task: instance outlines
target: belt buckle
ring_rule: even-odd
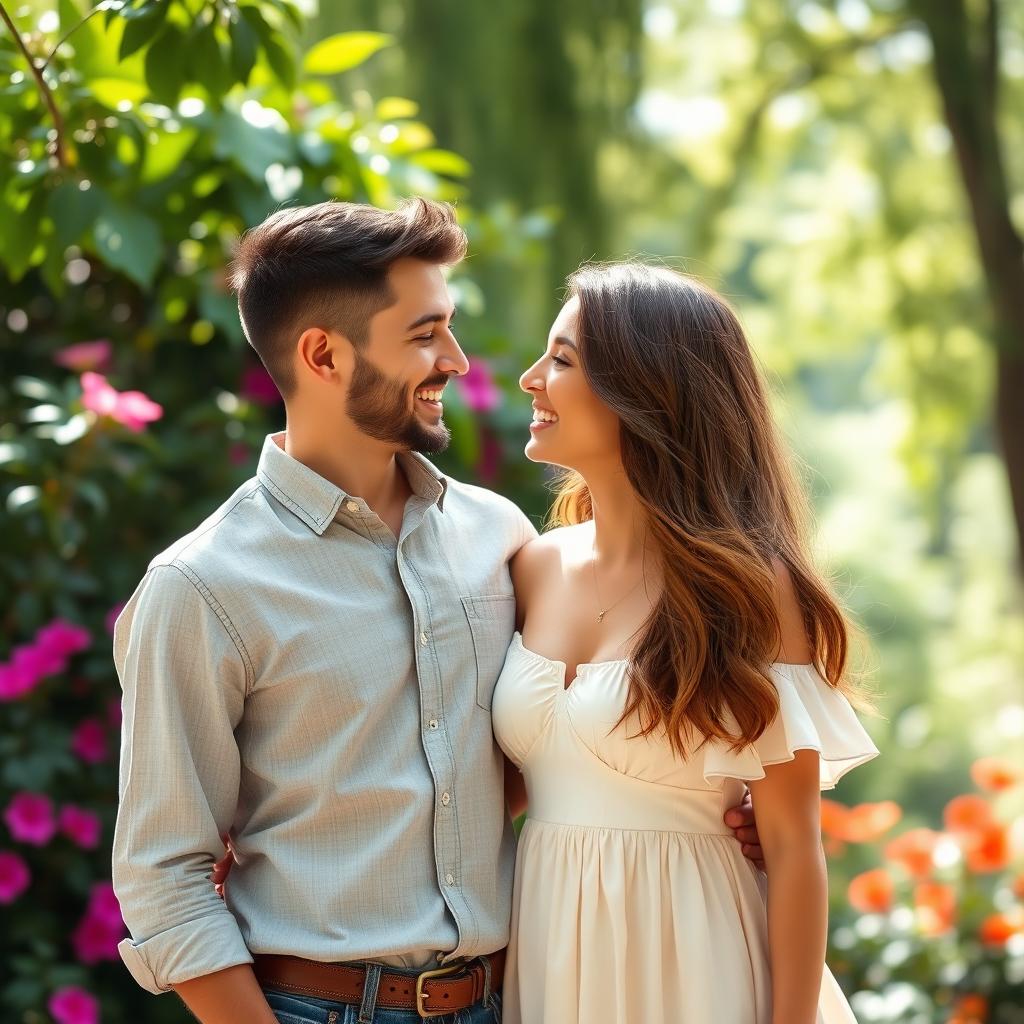
[[[416,1009],[420,1017],[426,1019],[441,1017],[453,1012],[450,1008],[444,1008],[437,1010],[428,1010],[425,1005],[427,995],[423,987],[425,982],[434,978],[455,974],[465,970],[467,965],[463,962],[454,965],[426,971],[419,974],[416,979],[415,989]]]

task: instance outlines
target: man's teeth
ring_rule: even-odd
[[[548,422],[553,423],[558,422],[559,417],[554,413],[546,410],[534,409],[533,420],[535,422]]]
[[[414,393],[416,397],[426,401],[437,402],[441,400],[443,393],[443,389],[431,390],[424,390],[422,389]]]

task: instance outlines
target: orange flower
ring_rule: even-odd
[[[973,833],[965,838],[965,848],[967,866],[973,873],[989,873],[1001,870],[1009,864],[1011,856],[1008,831],[1004,826],[998,823],[994,823]]]
[[[954,798],[947,803],[944,813],[944,819],[946,827],[949,831],[956,833],[972,832],[989,825],[992,821],[992,809],[988,801],[982,797],[970,794],[965,794]]]
[[[894,882],[884,867],[864,872],[856,876],[850,881],[848,889],[848,899],[855,909],[863,913],[884,912],[891,907],[894,895]]]
[[[971,768],[971,775],[974,782],[980,789],[990,792],[999,792],[1013,787],[1021,782],[1024,778],[1024,774],[1014,765],[1006,759],[994,757],[985,757],[974,762]]]
[[[925,879],[932,873],[934,850],[941,838],[941,834],[926,828],[919,828],[909,830],[889,842],[884,849],[885,859],[898,863],[912,876],[919,879]]]
[[[979,930],[979,937],[984,944],[991,945],[1002,945],[1016,933],[1024,931],[1024,910],[1017,908],[1008,912],[991,914],[982,921]]]
[[[968,994],[959,998],[954,1008],[954,1015],[950,1020],[950,1024],[982,1024],[987,1019],[988,1011],[988,1002],[983,996],[976,994]]]
[[[849,815],[849,808],[843,804],[822,797],[820,804],[820,817],[821,829],[824,834],[833,838],[841,838],[845,832],[847,819]]]
[[[821,802],[821,827],[826,836],[846,842],[865,843],[877,840],[894,826],[902,816],[902,809],[893,801],[860,804],[851,808],[824,798]]]
[[[956,904],[956,891],[952,886],[933,882],[921,882],[914,887],[914,901],[922,931],[926,936],[933,937],[944,933],[952,927],[955,918]]]

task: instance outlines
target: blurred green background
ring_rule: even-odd
[[[118,685],[110,659],[109,620],[158,550],[191,528],[252,472],[263,434],[282,425],[283,409],[243,340],[224,271],[237,235],[279,206],[338,198],[390,206],[412,193],[456,202],[472,254],[453,276],[461,340],[475,367],[446,414],[455,436],[442,468],[510,495],[539,523],[549,498],[542,472],[521,457],[530,411],[515,381],[544,344],[565,275],[584,260],[647,255],[701,276],[733,301],[775,389],[777,408],[815,501],[817,550],[868,639],[867,666],[881,714],[867,723],[884,755],[843,782],[836,798],[875,824],[828,835],[833,896],[831,962],[863,1022],[1024,1022],[1024,800],[1024,612],[1020,575],[1024,504],[1024,4],[993,0],[672,0],[515,0],[493,4],[432,0],[160,0],[0,3],[0,586],[3,596],[0,660],[0,1007],[6,1020],[69,1023],[187,1020],[175,998],[154,999],[136,988],[113,951],[123,929],[109,893],[109,851],[116,798]],[[922,869],[886,843],[926,827],[935,842]],[[984,820],[965,827],[950,799],[971,791]]]

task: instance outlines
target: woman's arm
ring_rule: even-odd
[[[794,760],[766,768],[766,777],[750,784],[768,876],[768,926],[772,983],[772,1024],[815,1024],[824,966],[827,935],[827,873],[820,835],[819,754],[813,750],[797,751]]]
[[[254,1024],[277,1024],[277,1018],[267,1001],[249,964],[243,964],[174,985],[174,989],[191,1011],[202,1024],[234,1024],[238,1021],[245,1021]]]
[[[765,768],[766,778],[749,783],[768,877],[768,924],[773,996],[772,1024],[815,1024],[824,967],[827,938],[827,872],[821,842],[819,756],[816,750],[798,750],[792,761]],[[787,567],[778,558],[774,563],[776,579],[776,607],[780,628],[780,646],[775,660],[803,665],[811,661],[811,652],[799,604]]]

